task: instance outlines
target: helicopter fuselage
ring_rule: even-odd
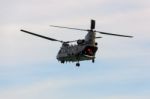
[[[81,45],[69,45],[67,46],[62,46],[57,55],[57,59],[60,61],[62,62],[60,63],[69,62],[78,62],[76,61],[80,62],[78,61],[89,60],[94,60],[95,58],[95,54],[98,48],[95,46]]]
[[[67,43],[63,43],[62,46],[59,51],[57,55],[58,62],[59,61],[61,61],[61,63],[68,62],[77,62],[87,60],[93,60],[95,59],[95,55],[98,48],[97,49],[97,44],[95,42],[95,32],[91,31],[89,31],[87,35],[86,34],[85,39],[81,40],[77,40],[77,45],[70,45]]]

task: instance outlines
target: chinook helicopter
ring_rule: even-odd
[[[52,27],[63,28],[75,30],[86,31],[88,32],[84,39],[80,39],[72,41],[65,41],[59,40],[52,38],[41,35],[31,32],[24,30],[21,29],[20,31],[33,35],[39,37],[43,38],[48,40],[55,41],[62,43],[62,45],[57,55],[57,60],[61,62],[61,63],[70,62],[76,62],[76,66],[80,67],[80,63],[78,62],[88,60],[92,60],[93,64],[95,61],[96,56],[95,58],[95,56],[98,49],[97,45],[99,44],[96,41],[95,43],[95,39],[100,38],[102,37],[96,37],[96,33],[98,33],[102,34],[115,36],[124,37],[132,38],[133,36],[124,35],[109,33],[100,31],[96,31],[95,28],[95,22],[96,24],[95,20],[92,19],[91,21],[91,25],[90,29],[83,29],[73,28],[61,26],[49,25]],[[73,42],[77,42],[77,44],[75,45],[71,45],[68,43],[72,43]]]

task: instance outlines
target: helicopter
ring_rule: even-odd
[[[98,49],[98,43],[94,40],[100,38],[103,38],[101,37],[96,37],[96,33],[98,33],[106,35],[116,36],[121,37],[125,37],[132,38],[133,36],[124,35],[111,33],[106,32],[98,31],[95,30],[95,24],[96,24],[95,20],[91,19],[91,24],[90,29],[83,29],[68,27],[52,25],[50,25],[51,27],[62,28],[71,29],[73,30],[86,31],[88,32],[85,37],[84,39],[80,39],[71,41],[65,41],[59,40],[45,36],[41,35],[31,32],[21,29],[20,31],[30,34],[35,36],[40,37],[44,39],[51,40],[49,41],[54,41],[62,43],[62,45],[56,57],[58,61],[62,62],[60,63],[71,62],[76,62],[76,66],[79,67],[80,65],[80,61],[91,60],[92,60],[92,63],[96,62],[95,61],[96,56],[95,58],[95,56]],[[74,45],[69,44],[73,42],[75,42],[78,44]]]

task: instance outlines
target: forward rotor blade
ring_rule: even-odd
[[[123,35],[110,33],[98,31],[94,31],[96,32],[107,35],[118,36],[123,37],[127,37],[132,38],[134,36]]]
[[[76,42],[78,41],[76,40],[72,41],[65,41],[65,43],[69,43]]]
[[[61,26],[49,25],[52,27],[63,28],[76,30],[85,31],[90,31],[85,29],[80,29],[76,28],[66,27]]]
[[[48,37],[41,35],[37,34],[24,30],[19,30],[21,31],[29,34],[43,38],[48,40],[61,42],[62,44],[63,41],[58,40]]]

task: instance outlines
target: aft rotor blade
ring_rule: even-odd
[[[94,37],[97,39],[101,38],[103,37]]]
[[[94,31],[96,32],[107,35],[118,36],[123,37],[127,37],[132,38],[134,36],[123,35],[110,33],[98,31]]]
[[[80,29],[76,28],[66,27],[61,26],[49,25],[52,27],[63,28],[76,30],[85,31],[90,31],[85,29]]]
[[[58,40],[48,37],[42,35],[36,34],[35,33],[24,30],[19,30],[21,31],[29,34],[43,38],[48,40],[61,42],[62,44],[63,41]]]

